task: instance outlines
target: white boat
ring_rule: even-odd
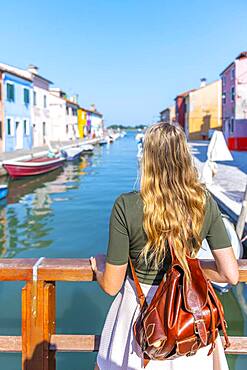
[[[104,137],[106,138],[102,138],[99,142],[99,146],[100,144],[101,146],[109,144],[109,137]]]
[[[138,143],[139,142],[144,139],[144,133],[137,133],[135,137],[135,139]]]
[[[61,151],[62,155],[65,157],[67,161],[72,161],[76,160],[80,158],[82,152],[82,148],[79,146],[77,147],[63,148]]]
[[[120,139],[121,134],[118,132],[110,132],[109,136],[110,138],[110,142],[112,142],[118,139],[119,137]]]
[[[94,149],[94,146],[90,144],[83,144],[80,146],[82,154],[85,153],[85,154],[88,153],[88,154],[93,153]]]
[[[237,259],[241,259],[243,256],[243,246],[236,233],[234,226],[231,222],[227,217],[223,216],[223,219],[226,229],[228,235],[236,257]],[[202,246],[198,253],[198,258],[201,259],[207,259],[212,260],[214,259],[209,246],[205,238],[202,243]],[[212,282],[213,286],[218,290],[222,292],[226,292],[230,289],[231,285],[227,283],[222,283]]]

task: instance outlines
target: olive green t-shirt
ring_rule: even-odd
[[[158,271],[146,265],[144,261],[137,263],[139,255],[146,243],[147,239],[143,226],[143,202],[139,192],[131,192],[122,194],[117,198],[113,207],[110,220],[109,241],[106,259],[108,263],[115,265],[122,265],[127,263],[129,255],[134,264],[139,281],[143,283],[156,285],[160,283],[164,274],[169,268],[171,261],[170,253],[166,254],[163,267]],[[211,250],[224,248],[232,246],[228,236],[217,204],[211,195],[207,195],[205,215],[203,224],[200,235],[202,239],[206,239]],[[130,275],[129,268],[127,273]]]

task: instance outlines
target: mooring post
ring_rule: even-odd
[[[56,366],[55,351],[50,351],[49,346],[51,335],[55,333],[55,315],[56,311],[55,302],[55,282],[36,281],[38,282],[28,281],[22,291],[22,370],[55,370]]]

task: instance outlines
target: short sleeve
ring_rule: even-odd
[[[229,238],[222,218],[221,213],[215,200],[210,196],[209,203],[210,221],[209,228],[207,233],[206,238],[211,250],[221,249],[226,248],[231,246],[231,243]]]
[[[129,251],[129,238],[126,219],[126,211],[123,196],[119,196],[116,200],[111,213],[109,229],[109,240],[106,261],[111,264],[116,265],[122,265],[128,263]]]

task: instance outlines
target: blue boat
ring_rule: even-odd
[[[8,194],[8,185],[2,184],[4,185],[0,185],[0,200],[4,199]]]
[[[65,149],[64,147],[61,151],[61,152],[64,158],[66,158],[67,161],[73,161],[79,159],[82,153],[82,148],[80,147],[72,147]]]

